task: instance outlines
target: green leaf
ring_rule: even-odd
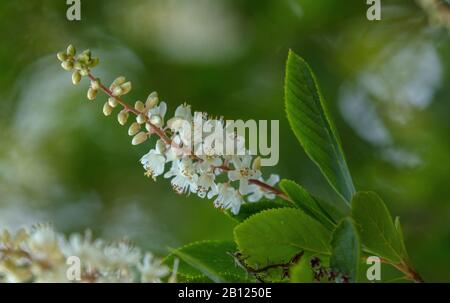
[[[333,233],[331,244],[332,248],[332,252],[330,260],[330,265],[332,269],[347,276],[350,282],[356,282],[359,274],[359,266],[361,262],[361,247],[357,231],[351,219],[347,218],[341,221]]]
[[[302,187],[294,182],[289,180],[282,180],[279,184],[280,188],[291,198],[294,203],[306,213],[314,218],[323,224],[327,228],[331,230],[335,228],[335,224],[333,221],[323,210],[317,203],[315,199]]]
[[[349,203],[355,191],[351,176],[347,166],[344,154],[336,131],[329,115],[314,75],[310,66],[300,57],[290,50],[288,57],[286,70],[285,87],[285,102],[287,115],[291,128],[307,154],[320,169],[328,181],[335,190],[341,196]]]
[[[309,216],[299,209],[289,208],[282,208],[263,211],[251,217],[242,223],[236,226],[234,230],[235,240],[238,245],[238,249],[243,255],[247,264],[254,268],[260,268],[264,266],[283,263],[288,263],[296,255],[302,251],[317,254],[330,254],[330,248],[329,244],[331,233],[317,221]]]
[[[398,263],[407,259],[407,253],[402,239],[398,231],[395,226],[390,213],[386,206],[379,196],[372,192],[358,192],[354,197],[352,201],[352,215],[357,227],[362,243],[367,250],[393,263]]]
[[[236,244],[230,241],[204,241],[193,243],[171,251],[171,253],[163,262],[172,267],[175,257],[180,259],[177,275],[181,276],[181,281],[201,281],[207,279],[214,282],[243,282],[249,280],[246,272],[242,268],[237,267],[231,254],[237,251]]]
[[[314,273],[310,262],[311,260],[312,255],[308,254],[304,254],[298,263],[291,267],[290,272],[290,281],[296,283],[309,283],[314,282]]]
[[[264,210],[281,208],[288,207],[294,207],[294,205],[286,201],[276,198],[278,199],[272,200],[263,200],[256,203],[246,203],[242,204],[239,213],[236,215],[232,214],[231,211],[227,211],[227,214],[233,219],[238,222],[242,222],[253,215],[258,213]]]

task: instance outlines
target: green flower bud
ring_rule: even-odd
[[[75,70],[72,74],[72,83],[75,85],[79,84],[81,80],[81,75],[79,71]]]
[[[158,141],[157,139],[156,146],[156,151],[161,154],[163,154],[166,150],[166,146],[164,142],[162,141],[164,140],[159,139]]]
[[[62,62],[67,60],[67,54],[64,52],[58,52],[57,55],[58,60],[62,61]]]
[[[118,105],[118,103],[116,99],[111,97],[109,99],[108,97],[108,102],[111,107],[114,108]]]
[[[99,58],[92,58],[89,64],[89,67],[92,68],[93,68],[99,64]]]
[[[89,70],[84,68],[83,67],[80,71],[80,74],[83,76],[88,76],[89,74]]]
[[[125,83],[126,79],[125,77],[121,76],[118,77],[112,82],[111,87],[113,88],[119,86],[124,83]]]
[[[141,101],[136,101],[135,104],[135,106],[134,106],[136,110],[140,111],[138,112],[143,112],[145,110],[145,106],[143,102]]]
[[[138,145],[146,141],[148,137],[147,133],[143,132],[139,132],[138,134],[133,137],[132,141],[132,145]]]
[[[136,118],[137,123],[141,124],[145,123],[146,119],[144,114],[139,114]]]
[[[103,114],[106,116],[112,115],[111,114],[113,110],[113,108],[108,104],[110,103],[106,102],[103,107]]]
[[[90,85],[92,89],[97,90],[101,89],[100,88],[100,83],[98,79],[94,80],[96,81],[92,80]]]
[[[120,113],[119,111],[118,118],[117,116],[118,120],[118,121],[120,125],[125,125],[127,123],[128,117],[129,115],[127,111],[123,110]]]
[[[90,87],[88,90],[87,94],[87,98],[90,100],[95,100],[95,99],[97,95],[97,90],[94,89]]]
[[[65,61],[61,63],[62,68],[68,71],[71,71],[73,68],[73,63],[69,61]]]
[[[66,52],[68,56],[74,57],[73,56],[75,55],[76,51],[75,47],[73,45],[69,45],[67,48]]]
[[[141,130],[141,127],[137,122],[133,122],[129,128],[128,133],[130,136],[134,136],[135,135]]]
[[[252,165],[252,169],[255,170],[260,170],[261,168],[261,157],[259,156],[255,158]]]
[[[150,109],[156,106],[159,101],[158,95],[157,92],[152,92],[148,97],[145,104],[147,109]]]
[[[118,87],[114,87],[114,89],[112,91],[113,96],[121,96],[123,91],[120,86]]]
[[[124,95],[130,92],[132,88],[132,86],[131,82],[127,82],[120,85],[120,87],[122,90],[122,95]]]

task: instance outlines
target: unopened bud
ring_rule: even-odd
[[[148,109],[150,109],[156,106],[158,102],[159,101],[157,92],[152,92],[148,97],[145,104]]]
[[[79,71],[74,71],[72,74],[72,83],[75,85],[79,84],[81,80],[81,73],[80,75]]]
[[[112,115],[111,114],[113,110],[113,108],[108,104],[110,103],[106,102],[103,107],[103,114],[106,116]]]
[[[119,124],[124,125],[125,125],[128,119],[129,113],[123,110],[118,114],[118,120]]]
[[[139,114],[136,118],[137,123],[142,124],[146,122],[146,118],[145,118],[144,114]]]
[[[97,90],[94,89],[90,87],[88,90],[87,94],[87,98],[90,100],[95,100],[95,99],[97,95]]]
[[[110,97],[109,99],[108,97],[108,102],[111,107],[114,108],[118,105],[118,103],[116,99],[112,97]]]
[[[148,132],[153,132],[153,130],[152,126],[148,123],[147,124],[146,122],[145,127]]]
[[[73,45],[69,45],[67,48],[66,52],[68,56],[74,56],[76,52],[76,50],[74,46]]]
[[[101,89],[100,88],[100,83],[98,79],[96,80],[91,81],[91,85],[90,83],[92,89],[97,90]]]
[[[138,134],[133,137],[132,141],[132,145],[138,145],[146,141],[148,137],[147,133],[143,132],[139,132]]]
[[[58,55],[57,56],[58,60],[62,61],[62,62],[67,60],[67,54],[64,52],[60,52],[56,54]]]
[[[166,146],[164,142],[162,141],[164,140],[159,139],[156,143],[156,151],[161,154],[163,154],[166,150]]]
[[[73,68],[73,63],[69,61],[65,61],[61,63],[62,68],[68,71],[71,71]]]
[[[99,58],[92,58],[89,64],[89,67],[92,68],[98,65],[99,63]]]
[[[134,136],[135,135],[141,130],[141,127],[137,122],[133,122],[129,128],[128,133],[130,136]]]
[[[126,77],[121,76],[117,77],[112,83],[111,86],[114,87],[119,86],[124,83],[125,83],[126,79],[124,78]]]
[[[135,109],[139,111],[139,112],[143,112],[145,110],[145,106],[143,102],[141,101],[136,101],[135,104]]]
[[[261,168],[261,157],[259,156],[255,158],[252,165],[252,169],[255,170],[260,170]]]
[[[114,87],[113,91],[112,92],[113,96],[121,96],[123,93],[123,91],[120,86],[118,87]]]
[[[162,122],[162,120],[160,116],[158,115],[152,115],[150,118],[150,122],[155,125],[157,126],[161,126]]]
[[[120,87],[122,90],[122,95],[124,95],[130,92],[132,88],[132,86],[131,82],[127,82],[120,85]]]
[[[85,68],[81,68],[83,69],[80,69],[80,72],[81,76],[88,76],[89,74],[89,70]]]

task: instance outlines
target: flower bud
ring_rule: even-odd
[[[62,62],[67,60],[67,54],[64,52],[58,52],[57,55],[58,60],[62,61]]]
[[[259,156],[255,158],[252,165],[252,169],[255,170],[260,170],[261,168],[261,157]]]
[[[164,141],[160,139],[158,140],[157,140],[155,148],[158,153],[163,154],[166,150],[166,146],[164,142],[162,142]]]
[[[110,103],[106,102],[103,107],[103,114],[106,116],[112,115],[111,114],[113,110],[113,108],[108,104]]]
[[[126,77],[120,76],[118,77],[112,82],[111,87],[115,87],[119,86],[124,83],[125,83],[126,79],[124,78]]]
[[[61,63],[61,65],[64,70],[71,71],[73,68],[73,63],[69,61],[65,61]]]
[[[99,58],[92,58],[89,64],[89,67],[92,68],[98,65],[99,63]]]
[[[122,95],[124,95],[130,92],[132,88],[132,86],[131,82],[127,82],[120,85],[120,87],[122,90]]]
[[[156,106],[158,102],[159,101],[157,92],[152,92],[148,97],[145,104],[147,109],[150,109]]]
[[[153,132],[153,130],[152,126],[148,123],[147,124],[146,122],[145,127],[148,132]]]
[[[138,145],[146,141],[148,137],[147,133],[143,132],[139,132],[138,134],[133,137],[132,141],[132,145]]]
[[[83,76],[88,76],[89,74],[89,70],[85,68],[81,68],[83,69],[80,69],[80,75]]]
[[[128,113],[127,111],[122,110],[118,115],[118,121],[120,125],[125,125],[128,119],[129,114]]]
[[[97,90],[101,89],[100,88],[100,83],[98,79],[94,81],[91,81],[91,85],[90,83],[92,89]]]
[[[136,101],[135,104],[135,109],[139,111],[139,112],[143,112],[145,110],[145,106],[143,102],[141,101]]]
[[[118,87],[114,87],[114,89],[112,91],[113,96],[121,96],[123,93],[123,91],[120,86]]]
[[[90,100],[95,100],[95,99],[97,95],[97,90],[94,89],[90,87],[88,90],[87,94],[87,98]]]
[[[73,57],[75,55],[76,51],[75,47],[72,44],[68,46],[66,51],[67,55]]]
[[[137,123],[142,124],[146,122],[146,119],[144,115],[143,114],[139,114],[136,118]]]
[[[81,80],[81,74],[77,70],[72,73],[72,83],[75,85],[79,84]]]
[[[133,122],[129,128],[128,133],[130,136],[134,136],[135,135],[141,130],[141,127],[137,122]]]
[[[155,125],[157,126],[161,126],[162,122],[162,120],[160,116],[158,115],[152,115],[150,118],[150,122]]]
[[[116,99],[112,97],[110,97],[109,99],[108,97],[108,102],[111,107],[114,108],[118,105],[118,103]]]

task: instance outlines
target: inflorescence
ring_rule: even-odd
[[[156,258],[149,252],[143,254],[140,249],[131,245],[128,241],[106,242],[100,239],[93,239],[91,231],[86,231],[84,235],[78,234],[73,234],[66,238],[63,234],[57,233],[49,224],[41,224],[28,229],[22,229],[13,234],[6,230],[0,231],[0,282],[161,282],[161,279],[167,277],[170,283],[175,281],[175,273],[168,277],[170,269],[163,264],[161,260]],[[69,262],[71,257],[79,258],[79,268],[70,266],[78,264]]]
[[[91,69],[99,63],[99,58],[93,58],[90,51],[86,50],[77,56],[74,46],[70,45],[65,52],[60,52],[57,56],[65,70],[72,71],[72,81],[76,86],[84,76],[90,79],[90,86],[87,93],[88,100],[95,100],[100,89],[109,97],[102,108],[105,116],[111,115],[116,107],[120,108],[117,118],[120,125],[126,125],[132,113],[136,119],[129,125],[128,134],[133,137],[131,144],[137,145],[146,141],[153,135],[157,136],[156,145],[139,160],[145,169],[145,175],[154,179],[162,174],[166,178],[170,178],[173,189],[179,194],[188,193],[196,194],[202,198],[214,199],[215,207],[229,210],[234,214],[239,213],[241,204],[247,202],[257,202],[263,198],[273,199],[277,196],[288,199],[281,191],[274,187],[279,182],[279,177],[273,174],[267,179],[263,179],[261,171],[261,158],[253,157],[245,147],[245,139],[228,128],[223,118],[214,118],[203,112],[196,112],[192,113],[190,105],[182,104],[176,109],[173,117],[166,119],[167,106],[166,102],[160,102],[156,92],[151,92],[145,102],[136,101],[133,108],[121,98],[132,90],[132,84],[122,76],[115,79],[109,87],[102,84],[100,80],[92,75]],[[225,152],[227,146],[233,146],[233,153]],[[166,166],[170,162],[170,167],[166,172]],[[212,131],[217,136],[212,136]]]

